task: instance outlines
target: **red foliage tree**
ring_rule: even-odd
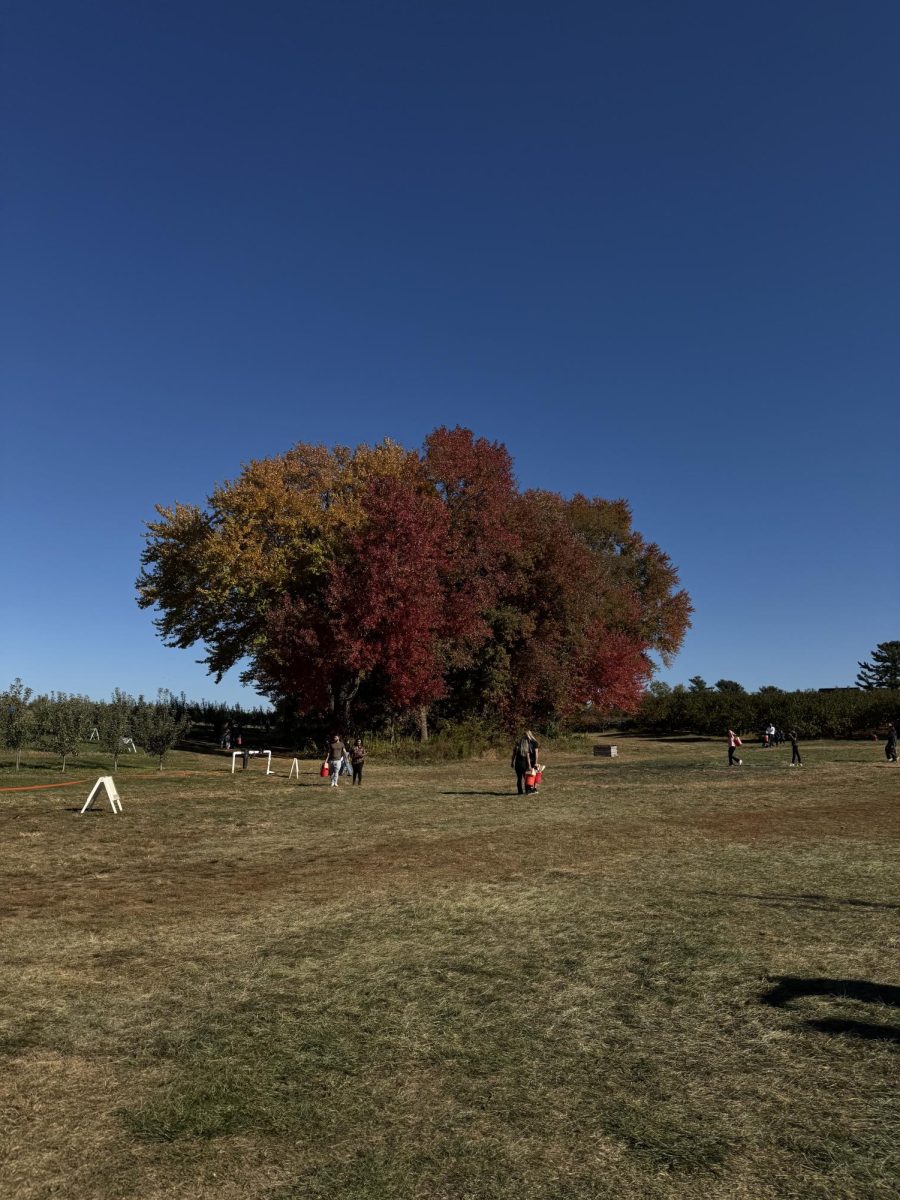
[[[331,710],[338,726],[347,731],[351,723],[351,704],[364,678],[378,672],[388,707],[400,711],[430,703],[442,695],[444,688],[438,641],[446,622],[441,574],[447,563],[447,511],[437,497],[416,484],[389,477],[370,479],[361,495],[362,521],[342,542],[321,596],[285,596],[269,617],[265,650],[258,657],[266,691],[275,696],[291,696],[301,711]]]
[[[448,516],[447,561],[442,573],[447,613],[443,654],[448,668],[469,668],[476,653],[493,634],[488,616],[503,591],[506,564],[520,550],[521,540],[515,526],[515,506],[517,495],[510,454],[502,444],[474,438],[471,431],[458,426],[453,429],[439,427],[425,439],[423,454],[425,471],[445,507]]]

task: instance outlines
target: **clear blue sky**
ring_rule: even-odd
[[[629,3],[211,2],[12,3],[5,4],[2,56],[2,293],[0,371],[3,403],[0,688],[17,673],[33,686],[106,695],[113,687],[255,702],[230,676],[217,689],[190,653],[164,648],[133,599],[143,525],[157,502],[198,501],[248,459],[282,451],[298,440],[353,444],[388,436],[415,446],[434,425],[461,423],[510,446],[521,485],[630,499],[638,528],[670,552],[696,605],[694,626],[669,678],[813,687],[847,683],[876,642],[900,636],[900,573],[897,540],[900,349],[900,5],[885,2]]]

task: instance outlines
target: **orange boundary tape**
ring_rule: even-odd
[[[122,776],[121,779],[151,779],[170,778],[190,776],[218,776],[231,773],[224,771],[164,771],[144,774]],[[90,782],[90,778],[68,781],[61,781],[57,783],[0,788],[0,793],[7,793],[51,789],[78,785]]]
[[[60,781],[59,783],[38,785],[32,785],[4,788],[0,788],[0,792],[17,792],[49,789],[72,786],[89,782],[89,780]]]

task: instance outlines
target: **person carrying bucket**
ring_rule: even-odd
[[[534,776],[536,772],[538,744],[532,732],[528,729],[523,736],[517,741],[513,748],[511,766],[516,772],[518,794],[530,794],[534,789]],[[531,776],[531,784],[527,781],[526,776]]]

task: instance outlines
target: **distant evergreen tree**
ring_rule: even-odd
[[[871,661],[857,662],[860,668],[856,682],[857,687],[867,690],[879,688],[900,689],[900,640],[893,640],[878,644],[871,654]]]
[[[716,682],[715,687],[717,691],[724,693],[741,694],[745,694],[745,687],[736,681],[725,679],[721,679]]]
[[[688,682],[691,693],[701,693],[709,690],[709,686],[707,683],[700,675],[689,678]]]

